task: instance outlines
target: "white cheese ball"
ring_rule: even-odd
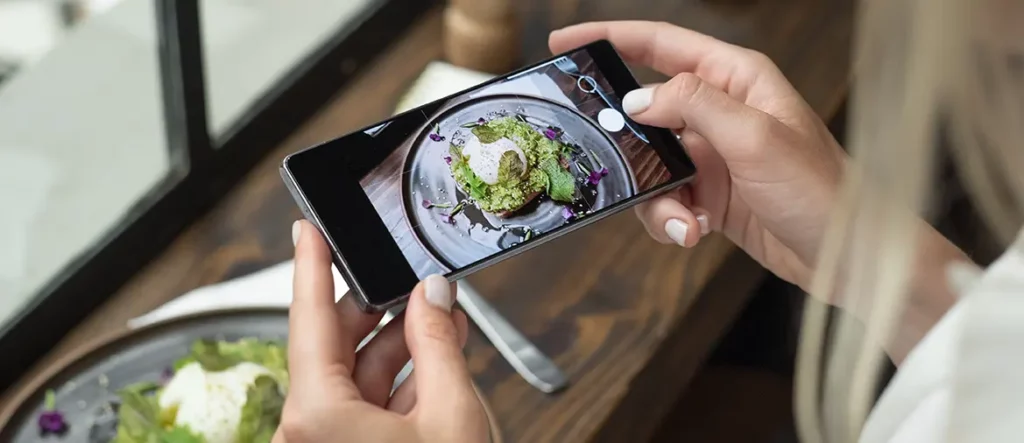
[[[242,409],[246,402],[248,389],[253,386],[256,378],[262,375],[271,375],[271,371],[259,364],[244,362],[223,371],[215,372],[206,372],[199,363],[194,362],[182,367],[166,385],[158,400],[160,408],[165,410],[177,406],[175,425],[186,426],[194,433],[203,436],[208,443],[234,443],[241,418]]]

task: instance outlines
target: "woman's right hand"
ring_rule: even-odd
[[[638,216],[656,240],[692,248],[710,230],[720,231],[779,277],[806,288],[836,195],[846,155],[824,124],[767,56],[671,24],[643,22],[600,22],[573,26],[553,32],[548,42],[553,53],[561,53],[600,39],[608,39],[627,61],[646,65],[673,78],[665,83],[629,92],[623,99],[623,109],[640,123],[676,130],[698,170],[697,178],[688,186],[637,207]]]

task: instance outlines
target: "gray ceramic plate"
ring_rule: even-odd
[[[416,138],[406,158],[403,177],[403,196],[406,218],[420,243],[440,265],[450,270],[463,267],[523,241],[526,228],[533,229],[534,235],[552,230],[564,224],[563,205],[541,196],[511,216],[502,218],[470,206],[453,218],[454,224],[446,223],[448,209],[426,208],[421,204],[424,200],[453,204],[467,197],[455,182],[444,158],[448,155],[450,142],[464,137],[471,130],[464,127],[482,118],[489,120],[497,117],[518,115],[540,131],[549,126],[560,128],[564,132],[563,140],[581,147],[589,165],[602,165],[610,171],[596,186],[580,185],[581,200],[574,209],[578,212],[598,210],[635,194],[637,188],[633,172],[611,138],[591,119],[565,105],[541,98],[511,95],[497,95],[471,99],[446,110],[434,118]],[[432,132],[443,136],[444,140],[438,141],[431,139]],[[570,167],[583,181],[580,171]]]
[[[279,309],[248,310],[212,312],[185,317],[149,326],[133,331],[127,330],[96,341],[82,350],[81,354],[67,357],[56,363],[48,373],[37,379],[15,397],[16,406],[0,415],[0,441],[16,443],[45,442],[69,442],[106,443],[112,438],[116,425],[115,418],[106,406],[117,399],[114,392],[123,386],[142,381],[159,381],[163,371],[188,352],[192,341],[204,338],[231,340],[252,337],[267,340],[287,340],[288,312]],[[65,435],[40,437],[36,420],[43,408],[46,389],[54,389],[57,394],[57,409],[63,413],[70,426]],[[491,411],[487,409],[493,431],[497,430]],[[501,442],[497,433],[492,438],[492,442]]]

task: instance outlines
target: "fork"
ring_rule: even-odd
[[[625,113],[620,104],[606,93],[592,77],[582,74],[579,69],[577,64],[571,59],[567,57],[560,57],[554,60],[554,64],[560,71],[571,76],[576,77],[584,81],[592,87],[592,91],[597,93],[606,103],[610,107],[621,113],[624,117],[625,124],[635,135],[646,143],[650,142],[642,132],[638,130]]]

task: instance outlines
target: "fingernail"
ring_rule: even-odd
[[[702,236],[706,235],[710,232],[710,228],[709,219],[707,215],[702,214],[695,216],[698,222],[700,227],[700,232]]]
[[[677,219],[669,219],[665,225],[665,230],[667,235],[680,246],[685,246],[686,242],[686,237],[688,230],[688,225],[682,221]]]
[[[427,277],[424,281],[426,301],[430,304],[447,312],[451,312],[452,303],[452,299],[449,282],[442,276],[434,274]]]
[[[300,221],[296,220],[292,226],[292,234],[293,246],[296,246],[301,233],[301,225]]]
[[[640,113],[646,110],[651,105],[653,94],[653,88],[641,88],[629,92],[623,97],[622,104],[623,110],[628,114],[632,115]]]

